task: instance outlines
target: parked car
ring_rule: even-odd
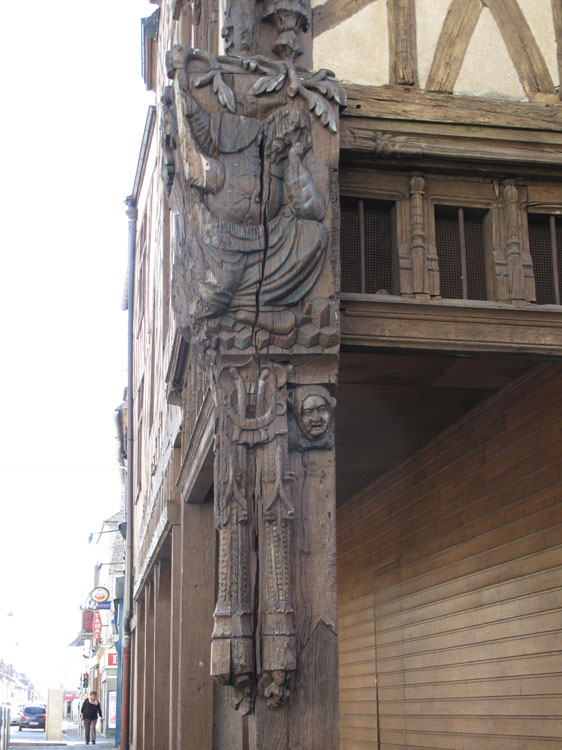
[[[20,716],[22,711],[22,707],[18,706],[12,706],[11,709],[11,718],[10,722],[11,726],[18,725],[19,723]]]
[[[19,732],[24,728],[32,728],[45,729],[46,711],[45,706],[25,706],[21,711],[19,718]]]

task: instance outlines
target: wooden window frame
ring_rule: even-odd
[[[442,298],[446,299],[457,299],[474,302],[495,301],[495,287],[494,282],[495,272],[493,256],[493,233],[495,228],[494,210],[495,206],[491,202],[478,200],[468,201],[464,198],[431,196],[427,202],[429,209],[428,223],[429,231],[436,257],[438,258],[436,235],[436,208],[441,207],[446,207],[457,209],[457,216],[463,216],[462,227],[459,217],[459,241],[461,256],[461,280],[463,296],[458,298]],[[478,300],[468,297],[468,281],[464,224],[464,213],[468,210],[482,211],[482,220],[483,262],[484,271],[486,296],[484,300]]]
[[[393,204],[390,210],[391,238],[391,289],[389,293],[393,295],[399,295],[399,281],[397,239],[397,201],[395,196],[391,197],[383,193],[375,195],[367,194],[360,191],[356,193],[341,193],[341,199],[357,201],[359,228],[360,284],[360,294],[377,294],[366,291],[366,258],[367,252],[365,236],[365,226],[364,205],[366,201]]]
[[[559,257],[556,223],[558,219],[562,224],[562,205],[560,206],[547,206],[543,207],[537,206],[530,206],[527,211],[527,232],[529,251],[530,253],[530,242],[528,216],[549,216],[549,221],[551,252],[551,268],[555,302],[553,303],[540,303],[540,307],[543,304],[550,304],[561,305],[561,299],[560,279],[558,267]],[[533,272],[535,269],[533,262]]]

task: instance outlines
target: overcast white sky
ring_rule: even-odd
[[[147,109],[155,94],[146,92],[140,71],[140,19],[153,13],[157,7],[146,0],[114,0],[100,4],[71,1],[22,0],[3,4],[0,56],[2,74],[0,136],[2,243],[0,282],[2,361],[0,372],[0,656],[41,684],[57,685],[62,650],[79,631],[79,605],[94,585],[88,534],[119,509],[120,495],[113,412],[120,403],[126,383],[126,313],[120,309],[127,259],[127,227],[124,199],[131,192]]]

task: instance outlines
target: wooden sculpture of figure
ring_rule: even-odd
[[[180,296],[190,289],[187,305],[190,317],[196,320],[215,318],[228,314],[245,323],[253,323],[258,309],[260,327],[271,332],[286,333],[294,326],[294,317],[286,308],[297,304],[312,288],[321,270],[327,243],[327,231],[323,223],[324,205],[302,160],[311,145],[309,115],[301,108],[279,107],[263,120],[223,111],[210,114],[202,109],[188,91],[188,74],[180,69],[175,75],[176,105],[180,99],[183,118],[178,111],[179,145],[185,159],[187,181],[202,191],[203,198],[193,205],[192,225],[199,229],[196,239],[192,237],[189,249],[190,261],[174,279],[175,294]],[[191,165],[198,160],[204,164],[204,179],[199,179]]]

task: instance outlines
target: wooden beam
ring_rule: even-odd
[[[213,746],[213,683],[210,673],[210,649],[215,591],[215,533],[212,503],[191,505],[184,503],[182,509],[182,567],[179,654],[179,689],[177,695],[178,731],[179,748],[193,747],[202,750],[211,750]]]
[[[459,125],[483,125],[494,127],[555,131],[562,131],[562,104],[558,102],[545,104],[541,103],[524,103],[465,96],[422,92],[409,87],[397,86],[366,86],[355,84],[349,84],[344,87],[347,95],[347,106],[341,117],[345,124],[346,118],[363,117],[411,121],[449,123]]]
[[[427,166],[441,160],[445,163],[454,161],[512,164],[514,169],[528,168],[535,171],[539,166],[560,169],[562,165],[562,134],[553,132],[529,134],[529,131],[471,126],[429,123],[420,128],[411,122],[391,121],[354,117],[341,119],[341,150],[343,159],[352,158],[354,154],[368,157],[382,167],[386,163],[399,161],[403,164],[420,163]]]
[[[373,0],[326,0],[328,1],[313,8],[312,13],[312,30],[313,38],[317,37],[326,31],[337,26],[372,3]],[[375,0],[381,2],[384,0]]]
[[[152,747],[157,748],[169,748],[169,720],[172,707],[169,676],[171,665],[170,637],[171,597],[171,565],[169,561],[160,561],[155,565],[154,582],[154,646],[152,655],[154,666],[153,725],[153,736]]]
[[[372,295],[344,294],[341,302],[342,344],[346,345],[417,350],[494,353],[514,353],[558,358],[562,357],[562,313],[556,305],[535,306],[527,305],[518,307],[500,303],[457,300],[423,301],[386,296],[382,298]]]
[[[534,94],[554,94],[553,82],[540,49],[520,7],[516,0],[488,0],[487,5],[495,19],[503,38],[524,90],[528,97],[532,99]]]
[[[145,624],[144,599],[136,601],[134,605],[134,630],[132,622],[133,638],[133,651],[134,657],[133,661],[134,677],[130,683],[135,686],[131,696],[132,701],[130,710],[131,720],[131,732],[132,746],[138,750],[144,750],[144,687],[145,657]]]
[[[562,0],[551,0],[552,6],[554,30],[555,34],[557,51],[557,59],[559,79],[559,96],[562,96],[561,90],[562,76]]]
[[[388,5],[389,46],[390,58],[390,80],[391,84],[418,86],[418,78],[415,4],[414,0],[389,0]]]
[[[180,629],[181,593],[182,567],[182,530],[180,525],[174,525],[171,531],[171,611],[170,634],[170,672],[169,676],[170,704],[171,709],[169,713],[169,750],[182,750],[179,742],[178,723],[178,714],[175,697],[179,691],[179,661],[177,657],[179,651]]]
[[[426,84],[426,91],[451,93],[461,69],[469,43],[481,13],[482,7],[481,0],[453,0],[445,19],[439,38],[431,67]]]
[[[143,750],[154,750],[153,738],[154,716],[153,708],[155,687],[154,682],[154,607],[153,580],[148,580],[144,588],[145,597],[144,604],[144,625],[145,629],[144,650],[144,701],[140,708],[142,713],[143,735]]]

